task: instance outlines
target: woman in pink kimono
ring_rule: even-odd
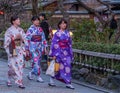
[[[25,40],[25,34],[22,28],[19,27],[20,23],[20,20],[18,16],[12,16],[11,18],[11,22],[12,26],[8,28],[5,34],[4,43],[4,47],[7,53],[8,57],[8,68],[9,66],[8,73],[8,79],[7,84],[8,86],[12,86],[11,79],[14,79],[16,84],[17,84],[19,88],[23,89],[26,87],[23,84],[23,70],[24,60],[24,56],[23,56],[25,53],[24,47],[24,43],[23,43]]]
[[[55,76],[54,78],[56,79],[65,83],[67,88],[74,89],[74,88],[71,84],[71,63],[73,59],[72,44],[72,40],[70,36],[70,34],[67,29],[67,24],[66,20],[62,19],[58,24],[58,28],[59,28],[55,34],[54,35],[52,41],[49,55],[51,56],[49,57],[54,57],[52,58],[56,60],[56,63],[57,61],[60,65],[60,68],[58,72],[54,74],[56,75]],[[51,86],[55,86],[53,79],[53,78],[50,78],[50,82],[49,85]]]

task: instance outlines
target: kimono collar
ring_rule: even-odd
[[[31,27],[38,28],[39,28],[39,26],[31,25]]]
[[[17,26],[12,25],[13,28],[18,29],[19,27],[20,26],[15,27]]]
[[[59,32],[66,33],[69,31],[67,30],[61,31],[60,29],[56,30]]]

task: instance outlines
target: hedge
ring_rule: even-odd
[[[99,52],[113,54],[120,54],[120,45],[118,44],[110,44],[96,43],[97,42],[92,43],[88,42],[74,42],[73,47],[73,48],[77,49],[90,51]]]

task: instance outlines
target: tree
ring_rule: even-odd
[[[98,10],[96,10],[92,8],[85,4],[86,1],[82,0],[76,0],[80,6],[81,6],[87,10],[91,13],[95,15],[99,20],[102,25],[103,30],[107,27],[108,27],[109,22],[110,22],[111,18],[109,19],[108,20],[108,21],[105,21],[102,16],[101,16],[99,12],[101,11]],[[63,4],[64,0],[57,0],[57,4],[58,6],[53,10],[51,15],[53,15],[57,9],[58,10],[59,10],[63,16],[63,18],[67,20],[69,24],[69,15],[67,11],[64,7],[64,2]],[[100,0],[94,0],[96,1],[103,5],[104,5],[108,8],[105,10],[103,9],[102,11],[104,12],[105,11],[109,11],[110,13],[111,14],[112,14],[111,7],[109,3],[106,3]]]
[[[30,2],[30,0],[1,0],[0,3],[0,10],[4,12],[3,16],[4,22],[4,27],[2,28],[6,28],[6,26],[10,17],[15,14],[17,15],[25,10],[24,7],[24,6]]]
[[[109,17],[107,21],[104,21],[104,20],[100,14],[98,13],[101,11],[98,10],[92,9],[94,8],[89,7],[83,2],[81,1],[83,0],[76,0],[79,4],[80,5],[87,10],[95,15],[99,20],[102,25],[103,30],[107,27],[109,27],[109,23],[111,19],[112,17],[113,19],[114,14],[111,9],[112,8],[110,4],[102,1],[100,0],[95,0],[101,4],[106,6],[108,8],[105,10],[104,9],[102,10],[104,13],[104,11],[108,11],[110,13],[111,17]],[[120,36],[120,29],[118,29],[118,33],[115,35],[115,39],[114,42],[115,44],[118,40]],[[118,26],[118,28],[119,28],[119,27]]]
[[[32,14],[34,15],[38,15],[38,0],[32,0]]]
[[[60,12],[62,15],[65,20],[66,18],[66,20],[68,23],[68,29],[69,27],[69,22],[70,24],[69,19],[69,15],[67,11],[64,6],[64,0],[57,0],[53,2],[57,4],[57,6],[52,9],[50,14],[48,18],[50,21],[51,19],[51,15],[52,17],[55,13],[55,11],[60,11]]]
[[[110,17],[108,20],[109,21],[105,21],[102,16],[101,16],[99,12],[101,11],[97,10],[96,10],[88,6],[81,0],[76,0],[78,3],[80,5],[91,13],[93,13],[99,20],[102,25],[104,31],[104,27],[105,29],[108,25],[111,19]],[[100,0],[95,0],[98,2],[102,4],[103,5],[107,6],[107,10],[103,10],[105,9],[101,10],[104,12],[105,11],[109,11],[111,15],[112,13],[111,8],[111,7],[109,3],[106,3]],[[114,15],[112,15],[112,16],[113,16]]]
[[[63,16],[63,18],[67,20],[68,22],[69,18],[69,14],[68,14],[66,9],[64,7],[63,1],[65,0],[58,0],[58,8]]]
[[[65,18],[68,23],[68,27],[68,29],[70,24],[69,23],[70,23],[69,20],[69,13],[68,15],[66,8],[65,10],[64,5],[63,1],[65,0],[58,0],[58,8],[63,16],[64,20]]]

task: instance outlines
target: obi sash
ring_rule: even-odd
[[[63,41],[59,41],[58,43],[61,49],[62,48],[68,48],[68,40],[61,40]]]
[[[36,42],[40,42],[41,40],[41,35],[33,35],[31,39],[31,41]]]

